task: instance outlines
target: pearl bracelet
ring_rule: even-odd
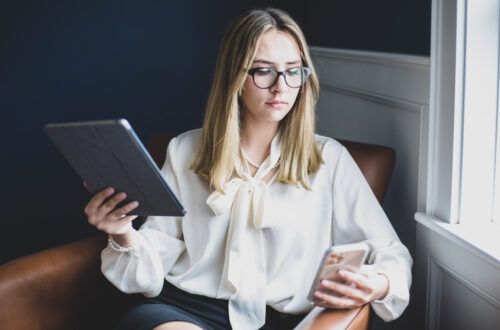
[[[113,250],[121,253],[125,253],[130,256],[134,256],[138,257],[139,255],[139,251],[134,246],[128,247],[123,247],[116,242],[112,237],[110,234],[108,237],[108,246]]]

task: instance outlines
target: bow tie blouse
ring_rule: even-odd
[[[385,298],[371,303],[374,310],[381,318],[387,321],[398,318],[408,304],[411,279],[411,258],[406,248],[401,243],[359,169],[345,148],[333,139],[316,135],[316,139],[325,162],[318,171],[308,177],[311,191],[276,181],[276,173],[267,184],[262,179],[279,163],[280,149],[277,136],[273,139],[269,156],[252,177],[247,165],[242,163],[239,175],[225,184],[225,194],[212,190],[206,180],[188,169],[200,134],[200,129],[181,134],[170,142],[162,174],[188,211],[185,217],[149,217],[143,226],[134,233],[134,246],[129,249],[112,249],[113,241],[102,253],[102,273],[117,287],[125,293],[141,293],[147,296],[159,295],[165,280],[185,291],[218,299],[227,299],[231,324],[234,329],[257,329],[264,325],[266,304],[283,313],[304,313],[314,308],[306,298],[324,252],[331,244],[343,244],[364,241],[372,248],[368,260],[374,270],[386,274],[389,279],[390,291]]]

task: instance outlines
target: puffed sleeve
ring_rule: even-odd
[[[165,277],[185,248],[182,236],[181,217],[161,217],[148,217],[142,228],[133,232],[133,245],[129,248],[117,247],[117,243],[111,240],[107,247],[101,253],[102,264],[101,269],[105,277],[119,289],[126,293],[141,293],[149,297],[157,296],[161,291]],[[182,200],[175,168],[175,154],[181,150],[176,150],[176,139],[174,138],[169,143],[166,160],[161,171],[168,184],[177,196]]]
[[[334,244],[345,244],[363,241],[370,246],[370,252],[368,258],[368,262],[374,270],[387,276],[390,288],[389,293],[382,299],[371,302],[372,307],[376,314],[385,321],[390,321],[400,317],[409,302],[409,288],[411,284],[411,271],[412,259],[407,249],[401,242],[359,168],[347,150],[343,146],[337,161],[333,176],[333,204],[332,231]]]

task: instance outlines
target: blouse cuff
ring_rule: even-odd
[[[374,303],[386,304],[390,304],[395,298],[395,295],[393,294],[389,291],[384,297],[379,299],[373,300]]]
[[[130,256],[133,256],[138,257],[139,253],[138,249],[134,246],[128,247],[124,247],[119,244],[113,239],[111,235],[108,235],[108,247],[117,252],[124,253],[125,253]]]
[[[386,322],[392,321],[400,316],[406,307],[408,303],[408,297],[403,298],[397,288],[397,283],[394,283],[393,278],[394,277],[384,271],[383,275],[387,277],[389,285],[389,290],[387,294],[383,298],[371,301],[371,306],[377,315]]]

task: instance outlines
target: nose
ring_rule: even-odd
[[[271,92],[281,92],[285,90],[288,87],[286,83],[284,74],[279,74],[277,80],[273,86],[271,86]]]

